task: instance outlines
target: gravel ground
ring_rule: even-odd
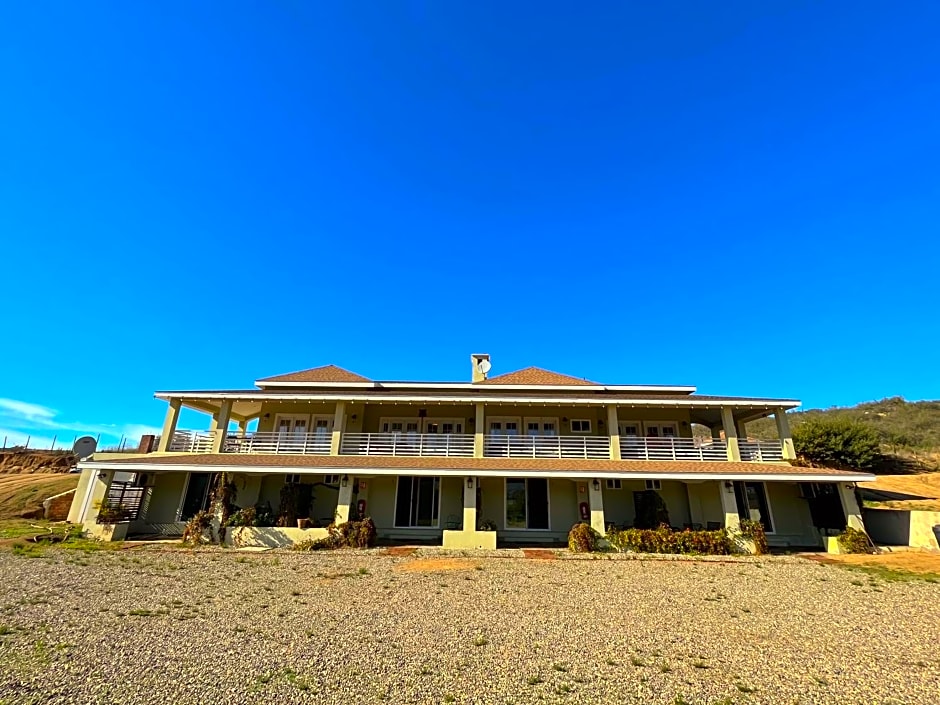
[[[154,547],[88,554],[52,548],[36,559],[0,551],[0,703],[365,703],[704,703],[937,703],[940,699],[940,585],[923,581],[885,582],[865,574],[790,557],[730,562],[586,560],[538,560],[500,557],[466,558],[431,552],[392,558],[377,551],[306,554],[209,549],[196,552]]]

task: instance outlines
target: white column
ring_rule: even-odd
[[[213,416],[213,429],[215,433],[212,440],[212,453],[220,453],[222,449],[227,433],[231,416],[232,404],[232,399],[223,399],[219,412]]]
[[[350,511],[350,506],[352,501],[353,489],[355,478],[352,476],[342,475],[341,484],[338,495],[337,506],[334,518],[335,524],[341,524],[349,521]]]
[[[342,432],[343,433],[345,429],[346,409],[345,401],[338,401],[335,409],[330,449],[330,455],[335,456],[340,454]]]
[[[114,471],[93,471],[86,503],[81,519],[84,530],[94,533],[97,527],[97,520],[101,504],[106,500],[109,489],[114,477]]]
[[[169,406],[166,414],[162,432],[158,447],[158,452],[166,452],[171,442],[176,429],[182,400],[179,398],[171,398],[169,401]]]
[[[621,449],[619,429],[619,422],[617,406],[613,404],[607,406],[607,420],[610,443],[610,454],[609,456],[611,460],[621,460]]]
[[[779,438],[782,446],[783,460],[789,460],[796,459],[796,453],[790,429],[787,415],[784,410],[780,410],[774,413]]]
[[[484,457],[485,428],[485,405],[482,403],[476,403],[475,408],[474,447],[474,458],[480,458]],[[473,528],[475,529],[475,523]]]
[[[602,535],[604,535],[606,531],[605,519],[603,503],[603,486],[599,480],[593,479],[588,484],[590,514],[592,528]],[[595,490],[595,482],[597,486]]]
[[[463,479],[463,531],[475,531],[477,526],[477,509],[476,505],[477,487],[477,479],[474,477],[467,477]]]
[[[847,526],[860,531],[865,531],[861,510],[856,500],[853,483],[840,482],[836,483],[842,507],[846,516]]]
[[[727,530],[732,533],[740,533],[740,520],[733,485],[730,481],[719,481],[718,484],[722,508],[724,515],[724,525]]]
[[[728,407],[721,407],[722,425],[727,446],[727,455],[729,461],[741,461],[741,456],[738,441],[737,429],[734,421],[732,409]]]

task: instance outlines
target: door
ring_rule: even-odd
[[[333,418],[326,416],[318,416],[313,418],[313,433],[314,437],[313,442],[315,452],[328,453],[331,445],[333,425]]]
[[[276,419],[277,447],[280,452],[302,452],[308,428],[309,417],[305,415],[278,415]]]
[[[769,534],[774,532],[774,528],[765,486],[763,482],[735,482],[734,486],[736,501],[740,518],[759,522],[763,525],[765,532]]]
[[[485,441],[485,452],[486,456],[509,457],[517,445],[514,441],[515,437],[519,435],[520,422],[518,418],[507,418],[493,418],[488,421],[488,431]]]

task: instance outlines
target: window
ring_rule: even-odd
[[[400,476],[398,480],[395,516],[395,527],[407,528],[437,527],[439,520],[440,488],[440,478],[434,477]]]
[[[518,417],[514,418],[494,418],[490,420],[488,425],[490,435],[501,435],[512,436],[519,435],[519,425]]]
[[[301,478],[299,474],[287,474],[285,478],[285,484],[300,484]]]
[[[627,437],[636,437],[640,436],[640,426],[638,422],[627,422],[620,425],[620,435]]]
[[[645,486],[647,490],[661,490],[661,480],[657,479],[647,479],[645,482]]]
[[[588,419],[572,419],[570,423],[571,433],[591,433],[591,421]]]
[[[524,419],[525,423],[526,435],[531,436],[557,436],[557,418],[551,417],[527,417]]]
[[[647,437],[676,437],[678,436],[676,423],[646,423],[646,433]]]
[[[763,482],[735,482],[734,487],[736,500],[740,517],[754,521],[759,521],[763,526],[766,533],[774,533],[773,523],[765,486]]]
[[[622,490],[622,483],[621,479],[606,479],[606,488],[609,490]]]
[[[507,529],[549,530],[549,503],[548,480],[543,478],[506,478],[506,520],[505,525]]]
[[[334,475],[324,475],[324,484],[329,485],[340,485],[340,475],[332,474]]]
[[[391,433],[399,435],[404,434],[414,434],[418,433],[419,424],[417,420],[412,420],[405,418],[382,418],[380,421],[380,428],[382,433]]]

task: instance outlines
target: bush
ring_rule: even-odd
[[[602,536],[587,523],[580,522],[574,525],[569,532],[568,539],[568,547],[570,551],[577,553],[587,553],[596,551],[598,548],[598,542]]]
[[[822,418],[810,418],[796,426],[793,431],[793,439],[796,452],[810,463],[827,467],[869,469],[875,466],[881,458],[878,432],[863,422],[842,418]]]
[[[837,538],[840,548],[847,553],[860,554],[873,553],[874,551],[868,535],[864,532],[848,526],[843,533],[838,535]]]
[[[184,543],[191,545],[199,545],[207,542],[206,534],[211,532],[211,528],[213,516],[209,511],[200,511],[189,520],[184,530],[182,539]]]
[[[740,520],[741,535],[745,538],[750,540],[754,543],[756,555],[764,555],[768,553],[769,549],[764,527],[761,522],[747,519]]]
[[[292,550],[301,551],[311,551],[344,548],[367,548],[375,545],[377,536],[376,526],[370,516],[358,521],[351,521],[338,524],[331,524],[327,527],[328,533],[327,537],[299,542],[291,546]]]
[[[665,524],[656,529],[640,529],[634,528],[623,530],[612,529],[607,535],[607,540],[620,551],[629,551],[641,553],[712,555],[728,555],[732,553],[732,542],[724,529],[713,531],[696,531],[692,530],[674,531]]]

